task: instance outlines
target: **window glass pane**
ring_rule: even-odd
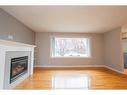
[[[65,38],[55,37],[54,40],[53,44],[54,48],[53,46],[54,50],[53,48],[53,54],[54,56],[63,57],[61,56],[65,57],[69,57],[74,56],[79,57],[77,56],[81,57],[80,56],[88,57],[89,55],[89,47],[90,49],[89,44],[89,39],[87,38]]]

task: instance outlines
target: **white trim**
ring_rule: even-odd
[[[64,67],[68,68],[73,67],[71,68],[76,67],[105,67],[105,65],[81,65],[83,66],[79,65],[81,66],[76,65],[74,66],[75,65],[71,66],[47,66],[37,65],[33,66],[36,67],[41,67],[45,68],[52,67]]]
[[[111,70],[121,74],[126,74],[124,72],[120,71],[105,65],[90,65],[78,66],[46,66],[38,65],[33,66],[36,67],[41,67],[45,68],[52,67],[50,68],[55,67],[64,67],[68,68],[73,67],[71,68],[76,67],[103,67]]]
[[[6,46],[10,46],[23,47],[30,47],[35,48],[37,46],[34,45],[26,44],[18,42],[13,41],[3,40],[0,39],[0,45]]]
[[[126,74],[124,72],[117,70],[111,67],[105,65],[105,68],[109,69],[116,72],[122,74]]]
[[[30,75],[33,74],[33,70],[34,58],[34,47],[36,46],[32,45],[26,44],[10,41],[2,40],[0,40],[0,59],[1,57],[0,62],[1,66],[0,73],[0,82],[1,86],[0,84],[0,89],[11,89],[13,88],[26,78]],[[8,71],[7,73],[5,72],[7,63],[5,59],[6,59],[6,55],[8,51],[26,51],[30,52],[30,60],[29,58],[30,62],[27,74],[25,76],[20,78],[14,82],[12,83],[14,84],[9,84],[9,82],[8,78],[5,78],[6,73],[8,76]],[[6,83],[8,84],[5,84]]]
[[[50,37],[50,58],[92,58],[92,37],[90,36],[59,36],[61,35],[57,36],[59,35],[55,36],[53,35],[51,36]],[[54,50],[53,43],[53,38],[56,38],[54,37],[61,38],[84,38],[88,39],[88,45],[89,43],[88,48],[88,56],[54,56],[53,51],[54,51],[53,48]]]
[[[90,59],[92,57],[88,56],[51,56],[51,58],[79,58]]]

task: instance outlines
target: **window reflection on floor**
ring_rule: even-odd
[[[76,74],[78,75],[54,75],[52,78],[52,88],[55,89],[88,89],[89,87],[89,81],[90,81],[88,76],[86,75],[80,75]]]

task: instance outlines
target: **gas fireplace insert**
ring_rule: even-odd
[[[11,66],[10,71],[11,69],[10,74],[10,83],[11,83],[16,80],[16,79],[20,77],[27,72],[28,66],[28,56],[21,56],[23,57],[12,58],[11,61]]]

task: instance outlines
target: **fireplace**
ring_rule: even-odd
[[[22,57],[12,58],[11,61],[11,67],[10,71],[11,69],[10,74],[10,83],[11,83],[20,77],[27,72],[28,66],[28,56],[24,56]]]

